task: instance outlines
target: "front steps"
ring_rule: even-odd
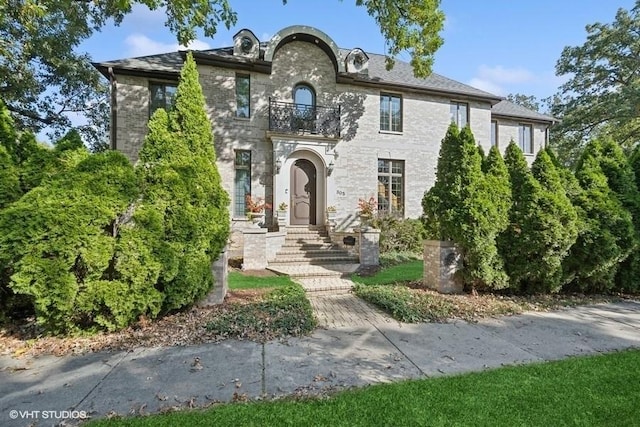
[[[345,250],[331,243],[325,228],[320,226],[288,226],[284,246],[276,253],[276,258],[268,263],[268,269],[277,273],[290,276],[303,285],[308,291],[347,290],[351,288],[352,284],[349,280],[342,280],[359,268],[358,257],[350,254]]]

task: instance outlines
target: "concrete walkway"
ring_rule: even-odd
[[[68,426],[70,411],[84,411],[92,417],[103,417],[109,414],[149,414],[175,407],[197,407],[220,401],[268,398],[294,393],[308,394],[354,386],[412,378],[422,378],[498,367],[505,365],[561,359],[570,356],[592,354],[640,346],[640,302],[629,302],[589,306],[548,313],[534,313],[488,320],[473,324],[461,322],[410,325],[393,322],[366,322],[361,325],[318,330],[308,337],[262,343],[234,341],[188,347],[146,348],[128,352],[90,354],[83,356],[56,357],[50,356],[27,359],[0,358],[0,426],[50,425],[63,420],[52,417],[65,415]]]

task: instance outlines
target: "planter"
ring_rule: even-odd
[[[247,214],[249,218],[252,222],[254,227],[256,228],[260,228],[260,224],[264,224],[265,213],[263,212],[251,212]]]
[[[277,210],[276,213],[277,223],[279,227],[283,227],[286,226],[287,214],[287,210]]]

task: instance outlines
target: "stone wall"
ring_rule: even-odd
[[[425,191],[433,185],[440,144],[449,124],[450,101],[469,102],[469,120],[477,142],[488,150],[490,143],[491,105],[487,102],[471,101],[455,97],[420,94],[412,92],[400,93],[403,101],[403,132],[397,133],[380,131],[379,117],[381,89],[337,83],[334,65],[325,52],[311,42],[293,41],[281,46],[274,54],[271,74],[240,71],[250,75],[251,97],[250,118],[237,118],[235,114],[235,70],[199,64],[200,81],[213,125],[218,164],[224,187],[233,199],[235,149],[252,150],[252,195],[263,198],[275,205],[284,202],[290,205],[288,174],[273,174],[275,140],[268,132],[269,98],[292,103],[292,87],[302,82],[312,85],[317,93],[317,105],[341,106],[341,136],[340,140],[299,139],[292,135],[286,143],[277,142],[279,148],[285,148],[283,169],[290,168],[295,156],[305,156],[305,151],[315,153],[319,167],[317,172],[323,194],[318,194],[317,209],[318,223],[323,223],[325,206],[336,206],[341,230],[348,231],[359,225],[357,214],[358,198],[378,197],[377,162],[379,158],[404,161],[404,205],[406,217],[417,217],[422,214],[421,200]],[[117,147],[135,162],[145,134],[148,115],[149,81],[145,78],[118,75],[118,104]],[[240,232],[247,226],[244,217],[233,218],[234,244],[230,249],[233,254],[240,250],[243,238]],[[512,134],[511,123],[500,122],[499,136],[502,149]],[[541,127],[536,125],[535,137],[536,151],[541,145]],[[267,210],[266,225],[274,225],[272,210]],[[330,163],[334,163],[334,172],[329,175],[325,168]],[[229,210],[233,215],[233,200]],[[517,139],[517,121],[514,134]]]

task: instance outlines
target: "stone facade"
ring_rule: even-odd
[[[403,208],[405,217],[417,217],[422,214],[421,200],[425,191],[433,185],[440,144],[450,122],[450,102],[465,102],[468,106],[469,123],[477,141],[487,152],[491,144],[492,105],[500,100],[495,96],[443,86],[442,90],[424,90],[398,79],[392,84],[374,82],[367,73],[373,73],[369,58],[363,52],[339,50],[331,39],[320,31],[307,27],[290,27],[276,34],[267,44],[261,44],[262,56],[258,59],[255,49],[238,57],[237,67],[227,62],[242,49],[237,39],[232,50],[214,61],[196,60],[209,115],[213,125],[218,164],[223,184],[233,199],[235,173],[234,162],[236,150],[251,150],[251,195],[264,198],[275,207],[282,202],[291,206],[291,170],[296,160],[307,159],[314,165],[316,183],[315,218],[317,224],[325,224],[327,206],[336,206],[337,215],[335,231],[351,231],[358,226],[357,199],[378,196],[378,160],[400,161],[403,165]],[[131,73],[123,67],[115,67],[117,114],[115,132],[116,147],[135,162],[143,142],[149,115],[149,84],[157,82],[171,82],[171,76],[154,77],[152,71]],[[293,103],[293,87],[300,82],[314,88],[317,106],[340,107],[340,137],[269,131],[270,100]],[[380,93],[399,95],[402,100],[402,132],[380,131]],[[236,118],[236,78],[238,74],[250,76],[250,118]],[[245,217],[232,216],[233,235],[230,250],[230,256],[238,255],[247,236],[241,232],[250,226]],[[499,146],[502,152],[512,137],[517,141],[519,119],[499,119]],[[534,123],[534,153],[544,146],[546,124]],[[357,53],[367,59],[359,73],[348,74],[356,65],[348,61]],[[276,229],[275,211],[267,210],[267,224]],[[238,36],[252,34],[245,29]],[[276,161],[281,167],[275,171]],[[289,224],[288,216],[282,223]],[[233,215],[233,200],[230,209]]]

